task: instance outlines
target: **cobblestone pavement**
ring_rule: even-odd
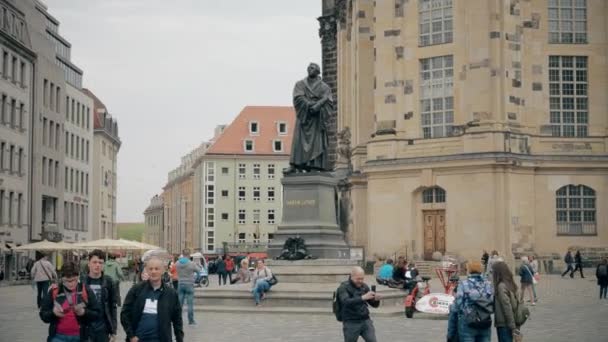
[[[544,276],[538,287],[540,301],[537,306],[531,308],[532,316],[529,322],[522,328],[526,341],[572,341],[599,342],[608,340],[608,300],[599,301],[599,290],[590,270],[586,270],[589,278],[562,279],[558,276]],[[198,325],[194,327],[185,326],[186,341],[230,342],[235,341],[297,342],[310,341],[341,341],[341,327],[332,316],[327,316],[244,314],[207,314],[203,312],[194,312]],[[32,288],[28,286],[0,287],[0,341],[22,341],[26,342],[45,341],[47,326],[39,320],[35,307]],[[378,341],[445,341],[446,321],[442,320],[406,319],[402,317],[374,318]],[[130,284],[124,282],[122,292],[124,297]],[[121,328],[119,335],[124,342],[124,333]]]

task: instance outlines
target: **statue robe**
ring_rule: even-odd
[[[290,164],[298,170],[314,170],[325,171],[329,170],[328,159],[328,148],[327,123],[331,115],[333,104],[331,97],[331,90],[328,85],[320,79],[312,84],[309,84],[308,77],[297,82],[294,88],[293,95],[293,101],[296,113],[296,121],[291,153]],[[325,103],[318,111],[312,109],[313,105],[325,96],[331,99]]]

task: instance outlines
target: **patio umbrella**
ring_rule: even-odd
[[[74,244],[74,246],[80,249],[94,249],[96,248],[108,250],[112,249],[119,250],[138,250],[142,249],[134,244],[133,244],[126,240],[102,239],[97,240],[89,241]]]
[[[62,242],[57,243],[46,240],[41,241],[33,243],[20,246],[15,248],[16,251],[29,251],[33,250],[38,251],[50,251],[69,250],[78,249],[75,245]]]
[[[120,239],[122,242],[126,243],[139,247],[138,249],[143,250],[158,250],[162,249],[161,247],[145,243],[136,241],[121,239]]]

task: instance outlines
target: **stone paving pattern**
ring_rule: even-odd
[[[540,303],[531,309],[532,317],[523,329],[526,341],[574,341],[595,342],[608,341],[608,300],[599,300],[599,289],[596,285],[592,270],[587,269],[588,278],[562,279],[558,276],[544,276],[538,288]],[[194,312],[198,325],[193,327],[185,326],[186,341],[232,342],[237,341],[291,342],[318,341],[328,342],[335,341],[342,341],[340,324],[331,316],[247,314],[230,314]],[[45,341],[48,326],[40,321],[35,306],[32,288],[27,286],[0,287],[0,341],[22,342]],[[378,341],[445,341],[445,335],[447,322],[443,320],[408,319],[402,317],[381,317],[374,319],[377,332]],[[131,283],[123,283],[122,292],[124,297]],[[124,342],[124,333],[120,327],[119,340]],[[215,276],[211,286],[217,286]],[[495,335],[492,340],[497,341]]]

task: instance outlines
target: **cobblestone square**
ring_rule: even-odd
[[[540,301],[537,306],[531,308],[532,316],[523,328],[526,341],[549,341],[554,342],[571,341],[599,342],[608,340],[608,300],[599,301],[599,291],[590,269],[586,270],[589,278],[562,279],[558,276],[544,276],[538,288]],[[235,341],[257,341],[290,342],[319,341],[328,342],[341,341],[341,325],[331,316],[249,314],[226,314],[195,312],[195,318],[199,324],[195,327],[185,326],[186,341],[230,342]],[[43,341],[46,337],[47,325],[41,322],[36,312],[32,288],[28,286],[0,287],[0,300],[2,307],[0,314],[0,341],[23,342]],[[380,317],[374,319],[379,341],[445,341],[445,335],[447,322],[444,320],[408,319],[401,317]],[[131,283],[123,283],[122,292],[124,297]],[[124,333],[120,327],[119,335],[120,341],[124,341]]]

